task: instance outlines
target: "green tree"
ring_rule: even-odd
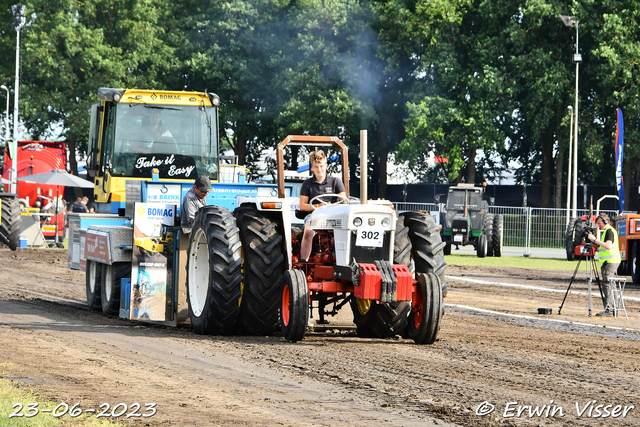
[[[21,88],[20,95],[21,115],[32,138],[38,138],[54,124],[61,126],[69,148],[72,170],[77,171],[74,153],[86,152],[90,103],[97,100],[97,88],[102,87],[154,87],[163,88],[165,76],[175,65],[171,49],[163,40],[162,21],[164,17],[164,6],[162,0],[90,0],[81,2],[76,0],[34,0],[27,5],[28,24],[23,33],[21,56]]]
[[[587,87],[591,88],[589,97],[582,97],[585,101],[583,124],[588,124],[585,134],[587,139],[580,138],[581,142],[585,142],[580,176],[586,183],[611,184],[615,182],[614,154],[616,119],[616,108],[621,108],[624,116],[624,159],[623,172],[625,184],[625,199],[629,200],[631,185],[638,182],[638,176],[640,160],[640,86],[638,82],[640,78],[640,64],[638,60],[640,56],[640,13],[635,2],[627,0],[609,0],[601,2],[588,1],[576,11],[585,19],[580,23],[580,45],[583,46],[583,31],[586,35],[587,51],[581,77]]]
[[[186,43],[179,53],[184,65],[179,77],[186,87],[208,87],[222,97],[221,127],[242,164],[246,163],[256,170],[263,149],[273,147],[289,134],[337,135],[347,143],[355,144],[360,126],[376,121],[370,94],[361,90],[374,77],[368,76],[375,51],[370,42],[376,35],[369,30],[370,11],[355,0],[320,1],[310,0],[297,2],[266,0],[251,2],[230,0],[222,2],[183,2],[175,7],[186,11],[185,18],[177,22],[175,32]]]
[[[505,137],[503,128],[509,117],[508,90],[502,71],[505,59],[504,45],[498,41],[501,29],[510,14],[509,10],[498,11],[494,6],[481,3],[479,8],[474,8],[474,2],[466,1],[435,2],[431,1],[391,1],[379,3],[379,10],[383,13],[387,36],[384,40],[395,62],[400,58],[413,60],[411,74],[416,80],[408,96],[408,117],[405,123],[406,136],[397,148],[399,161],[408,160],[413,166],[420,153],[432,151],[449,159],[449,179],[460,181],[466,169],[468,182],[476,182],[476,168],[475,161],[479,151],[484,153],[484,158],[490,164],[494,151],[501,149]],[[491,167],[485,167],[483,173],[491,174]],[[396,47],[399,40],[406,43],[400,48]]]

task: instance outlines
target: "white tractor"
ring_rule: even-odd
[[[406,333],[417,343],[433,343],[436,339],[444,309],[442,298],[445,290],[445,264],[440,228],[432,217],[420,212],[397,213],[390,202],[385,200],[367,201],[348,199],[320,207],[310,214],[310,226],[316,233],[312,253],[306,263],[299,262],[300,244],[303,226],[294,224],[299,198],[284,197],[284,148],[291,143],[318,146],[331,144],[341,150],[343,180],[348,195],[347,147],[336,137],[288,136],[277,148],[278,172],[278,197],[245,197],[233,213],[223,208],[211,206],[201,208],[195,219],[189,243],[187,267],[187,297],[191,322],[196,332],[203,334],[240,334],[270,335],[280,326],[286,339],[295,342],[304,339],[313,308],[318,310],[319,323],[324,323],[327,315],[334,316],[342,306],[350,303],[358,336],[383,338]],[[333,195],[322,195],[320,201],[328,202]]]

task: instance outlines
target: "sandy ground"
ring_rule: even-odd
[[[0,248],[0,377],[11,380],[19,387],[32,388],[49,400],[99,412],[109,406],[106,417],[126,424],[152,426],[255,425],[268,426],[290,426],[569,425],[600,425],[631,426],[640,425],[640,288],[629,284],[626,290],[628,319],[589,317],[585,270],[579,272],[559,316],[558,311],[573,271],[448,266],[449,288],[446,310],[438,340],[431,346],[418,346],[408,339],[373,340],[356,338],[352,330],[310,332],[302,343],[286,343],[281,335],[269,337],[200,337],[187,328],[171,328],[141,324],[92,312],[85,307],[84,273],[66,268],[66,251],[51,249],[26,249],[15,252]],[[552,315],[537,315],[538,307],[552,307]],[[593,298],[593,315],[602,309],[600,298]],[[4,419],[0,425],[12,425],[13,419]],[[36,416],[51,417],[47,412]]]

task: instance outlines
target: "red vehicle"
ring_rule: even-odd
[[[640,284],[640,214],[632,212],[622,212],[615,220],[615,226],[617,230],[619,239],[619,248],[622,260],[618,272],[619,275],[627,275],[631,276],[634,284]]]
[[[16,170],[18,178],[48,172],[54,169],[67,169],[67,151],[65,142],[35,141],[18,141]],[[30,212],[38,212],[42,214],[49,214],[40,217],[44,236],[51,239],[55,237],[56,221],[54,214],[54,205],[51,201],[58,197],[64,197],[65,187],[40,184],[21,181],[17,181],[17,192],[20,207]],[[58,213],[58,238],[63,238],[65,234],[65,219],[66,211]],[[10,176],[10,171],[13,160],[9,158],[8,152],[5,152],[3,178],[8,180]]]

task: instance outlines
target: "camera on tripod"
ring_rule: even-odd
[[[582,239],[587,244],[592,243],[588,240],[587,236],[590,234],[597,236],[597,227],[595,223],[587,223],[586,221],[582,223],[582,229],[581,227],[580,232]]]

